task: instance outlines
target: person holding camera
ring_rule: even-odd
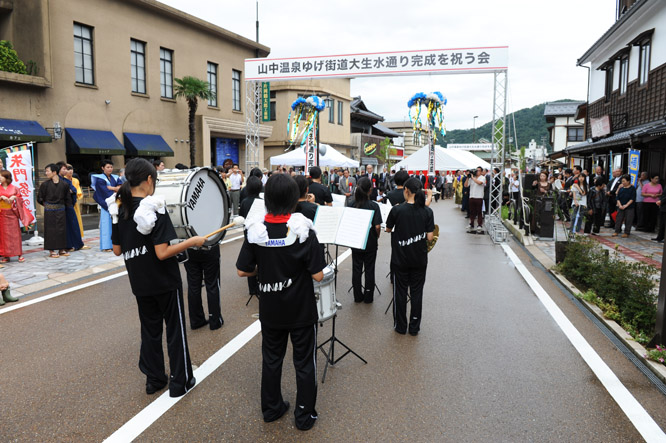
[[[468,233],[483,233],[483,204],[486,180],[482,167],[478,167],[475,172],[474,175],[469,177],[465,185],[469,188],[470,227],[469,228]],[[474,223],[475,218],[478,220],[478,225],[475,232]]]

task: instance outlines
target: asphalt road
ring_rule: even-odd
[[[381,295],[376,294],[374,305],[354,304],[347,290],[351,284],[351,258],[341,264],[338,279],[338,299],[343,304],[337,323],[337,337],[368,361],[367,365],[350,354],[328,371],[326,382],[319,385],[317,408],[320,420],[307,434],[295,429],[291,412],[277,422],[266,424],[262,421],[259,399],[261,361],[259,333],[144,431],[136,441],[405,441],[642,441],[641,435],[605,389],[516,270],[506,254],[485,235],[465,234],[465,220],[450,201],[433,204],[441,238],[430,254],[421,333],[416,337],[393,333],[391,313],[383,314],[390,301],[391,287],[386,277],[391,249],[388,236],[382,235],[376,273]],[[0,315],[0,441],[102,441],[158,398],[144,394],[145,379],[138,369],[139,325],[136,305],[126,276]],[[533,266],[525,251],[514,245],[513,250],[581,333],[662,429],[666,429],[666,399],[560,291],[548,276]],[[247,283],[237,276],[234,265],[241,241],[222,245],[222,306],[225,325],[219,330],[187,330],[193,364],[199,366],[256,320],[257,299],[246,306]],[[283,374],[283,395],[294,405],[296,380],[288,351]],[[319,343],[330,337],[331,321],[319,329]],[[318,363],[320,381],[325,360],[320,352]]]

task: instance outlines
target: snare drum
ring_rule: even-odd
[[[320,282],[314,281],[314,290],[317,303],[319,322],[323,322],[331,318],[336,314],[338,306],[335,295],[335,274],[333,268],[329,266],[323,269],[324,277]]]
[[[157,175],[159,181],[155,188],[155,195],[164,197],[167,204],[167,211],[176,231],[178,238],[182,240],[195,236],[202,236],[221,228],[229,223],[231,207],[228,195],[224,184],[215,170],[206,167],[189,170],[161,172]],[[203,246],[213,246],[223,239],[226,231],[222,231],[206,240]]]

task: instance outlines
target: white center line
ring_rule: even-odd
[[[527,269],[511,248],[506,244],[502,244],[502,248],[513,263],[518,271],[539,299],[568,339],[629,419],[644,439],[648,442],[666,442],[666,435],[647,412],[628,390],[560,309],[531,273]]]
[[[134,440],[179,401],[183,396],[172,399],[167,391],[147,406],[105,440],[105,442],[126,442]],[[259,319],[248,327],[204,362],[199,368],[194,371],[197,382],[193,390],[197,389],[201,382],[218,368],[260,332],[261,328]],[[351,255],[351,249],[349,249],[336,258],[336,267]]]

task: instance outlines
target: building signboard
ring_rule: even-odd
[[[593,138],[603,137],[610,134],[611,130],[610,117],[606,115],[599,118],[591,118],[590,121],[591,133]]]
[[[368,76],[430,74],[487,73],[506,70],[508,66],[508,46],[496,46],[492,47],[481,47],[384,52],[305,57],[264,59],[245,59],[245,81],[288,80],[292,79],[334,77],[350,78]]]

